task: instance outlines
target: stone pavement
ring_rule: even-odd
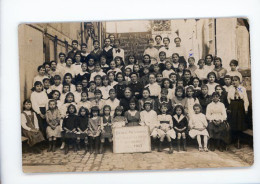
[[[141,170],[149,170],[172,169],[212,168],[231,167],[249,167],[253,162],[252,147],[245,147],[235,153],[233,147],[229,149],[234,151],[219,152],[218,150],[214,152],[199,152],[195,146],[189,146],[187,152],[178,152],[176,151],[172,154],[168,154],[167,149],[162,152],[153,151],[149,153],[115,154],[114,154],[107,150],[104,154],[84,154],[84,151],[79,151],[75,153],[71,151],[65,156],[63,151],[57,149],[55,153],[44,151],[40,154],[24,153],[22,157],[23,161],[23,171],[27,173],[50,172],[70,172],[103,171]],[[252,160],[252,162],[248,162],[244,159],[240,158],[242,154],[247,155],[248,160]]]

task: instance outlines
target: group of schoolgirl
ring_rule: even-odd
[[[31,147],[47,138],[49,142],[48,151],[55,151],[57,138],[61,137],[62,143],[61,149],[65,149],[66,155],[71,144],[75,151],[80,148],[80,140],[84,143],[85,150],[92,152],[94,147],[96,153],[102,153],[106,138],[110,144],[112,140],[112,128],[126,126],[149,126],[152,140],[152,148],[156,143],[159,137],[158,151],[162,151],[162,143],[166,138],[169,143],[170,153],[173,153],[172,140],[177,137],[177,150],[180,150],[180,140],[183,139],[183,150],[186,150],[186,138],[188,134],[193,138],[197,139],[199,146],[199,151],[208,151],[207,141],[210,137],[210,150],[214,150],[216,145],[222,151],[226,144],[230,142],[230,130],[237,141],[237,145],[239,149],[239,133],[246,128],[245,118],[248,108],[248,101],[245,88],[241,86],[242,75],[237,70],[238,63],[235,59],[230,62],[231,71],[227,72],[222,66],[221,58],[208,55],[203,59],[199,59],[197,68],[194,57],[188,57],[188,67],[184,56],[174,52],[169,58],[168,48],[169,38],[163,38],[164,46],[158,47],[162,37],[156,36],[156,45],[152,39],[148,40],[149,45],[143,56],[142,64],[137,62],[134,55],[129,55],[127,61],[124,60],[124,51],[120,46],[120,41],[112,37],[105,39],[104,49],[100,49],[98,40],[93,42],[94,50],[87,54],[87,44],[81,44],[81,51],[78,49],[78,41],[72,41],[73,50],[69,52],[67,56],[63,53],[59,54],[59,64],[55,61],[45,63],[38,67],[38,74],[34,79],[34,85],[30,100],[25,100],[23,105],[22,120],[23,135],[29,138],[28,142]],[[176,50],[180,50],[180,38],[176,38]],[[202,145],[201,136],[203,136],[204,147]],[[158,54],[154,54],[154,48]]]

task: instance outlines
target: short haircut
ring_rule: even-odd
[[[238,61],[233,59],[233,60],[230,61],[230,66],[232,64],[236,66],[238,66]]]
[[[86,43],[82,43],[81,46],[82,48],[83,46],[87,47],[87,44]]]
[[[66,56],[66,54],[62,52],[60,52],[59,55],[59,57],[63,55],[65,58]]]
[[[163,54],[166,55],[166,52],[162,51],[160,51],[159,54],[159,56]]]
[[[162,41],[162,36],[161,35],[156,35],[155,38],[155,40],[158,36]]]
[[[163,40],[164,43],[164,40],[168,40],[170,43],[170,38],[166,37],[164,37]]]
[[[76,40],[72,40],[72,45],[74,43],[78,44],[78,41]]]
[[[97,43],[99,44],[99,41],[98,40],[94,40],[93,42],[93,46],[96,42]]]
[[[214,72],[209,72],[211,73],[208,73],[207,77],[209,80],[209,78],[212,74],[215,78],[216,80],[216,74]]]
[[[176,37],[175,39],[174,37],[174,41],[175,43],[178,38],[181,42],[181,38],[180,37]]]
[[[41,65],[37,67],[37,70],[39,73],[40,69],[43,69],[41,68],[45,69],[43,65]]]

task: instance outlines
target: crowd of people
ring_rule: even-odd
[[[227,145],[234,141],[237,147],[240,148],[240,133],[246,129],[247,124],[245,119],[249,104],[246,89],[241,85],[242,75],[237,69],[239,64],[237,60],[230,60],[230,71],[222,67],[222,58],[208,54],[205,58],[195,61],[194,57],[187,57],[185,49],[181,44],[181,37],[174,38],[175,47],[170,47],[171,40],[167,37],[163,38],[159,35],[148,40],[148,46],[142,57],[143,61],[137,61],[134,54],[125,55],[124,49],[120,47],[120,40],[113,35],[106,38],[102,49],[98,40],[93,41],[94,50],[87,52],[87,44],[82,43],[80,51],[77,39],[72,41],[72,50],[66,54],[59,52],[59,61],[45,62],[38,67],[38,74],[33,81],[33,87],[30,99],[26,99],[23,104],[22,119],[22,135],[28,138],[28,143],[36,153],[40,153],[37,143],[47,140],[49,145],[48,151],[55,151],[58,137],[61,141],[61,148],[67,154],[71,147],[76,151],[84,147],[86,152],[104,153],[104,146],[112,148],[113,140],[112,128],[135,126],[149,126],[152,150],[156,148],[161,152],[164,140],[169,148],[169,153],[182,150],[187,151],[186,140],[190,137],[197,140],[198,150],[207,152],[217,149],[224,151]]]

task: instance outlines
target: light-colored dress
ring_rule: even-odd
[[[143,126],[148,126],[150,130],[150,135],[153,136],[153,137],[158,135],[158,131],[157,133],[158,128],[156,128],[156,126],[159,127],[160,125],[158,121],[158,117],[156,112],[153,110],[148,111],[150,112],[143,110],[140,114],[140,120],[141,118],[140,125]]]
[[[46,132],[47,136],[47,138],[56,137],[61,137],[61,128],[60,126],[61,116],[60,112],[57,107],[53,112],[50,110],[49,109],[46,113],[46,120],[48,125],[51,125],[55,127],[53,130],[50,126],[47,126]]]
[[[205,115],[201,113],[197,114],[193,114],[190,119],[189,121],[189,125],[191,129],[190,129],[189,133],[190,137],[194,139],[198,135],[209,136],[207,129],[208,123]],[[202,130],[198,130],[193,128],[205,128]]]
[[[158,133],[158,137],[163,137],[161,136],[167,135],[173,139],[177,138],[176,137],[176,133],[173,128],[173,123],[171,115],[165,114],[160,114],[162,115],[158,115],[158,122],[160,123],[160,127],[157,131]]]

